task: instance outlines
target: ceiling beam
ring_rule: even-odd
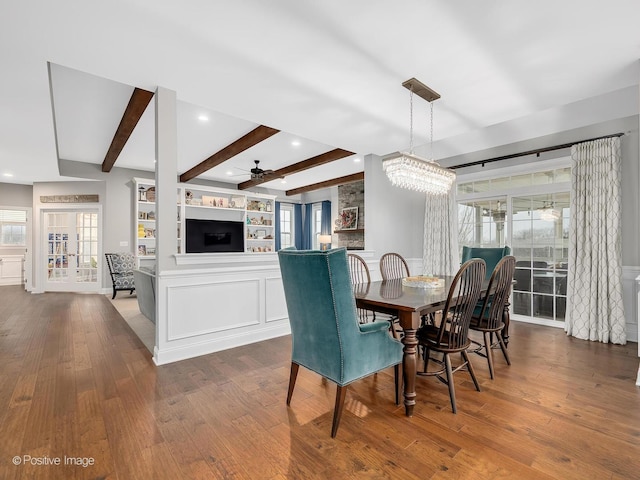
[[[265,140],[280,131],[276,129],[261,125],[209,157],[180,176],[180,182],[184,183],[190,180],[233,157],[255,145]]]
[[[335,149],[324,153],[282,168],[269,173],[265,173],[263,177],[258,179],[252,179],[238,184],[238,189],[243,190],[272,180],[290,175],[346,157],[354,154],[355,153],[341,149]]]
[[[110,146],[102,164],[102,172],[110,172],[114,165],[118,157],[147,107],[154,94],[153,92],[137,88],[134,88],[134,90],[117,129],[115,133]]]
[[[290,196],[317,190],[320,189],[354,182],[364,180],[364,172],[360,172],[353,174],[344,176],[309,185],[285,191],[286,196]]]

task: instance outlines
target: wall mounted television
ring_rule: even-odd
[[[244,252],[244,222],[236,221],[208,220],[196,219],[186,219],[186,253],[197,253],[240,252]]]

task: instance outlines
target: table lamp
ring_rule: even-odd
[[[319,235],[319,241],[321,248],[321,250],[327,250],[329,244],[330,245],[332,241],[332,236],[330,235]]]

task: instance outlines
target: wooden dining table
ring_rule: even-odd
[[[385,280],[353,285],[356,307],[397,316],[404,335],[401,342],[404,344],[403,353],[404,402],[406,416],[412,416],[416,400],[415,384],[417,371],[417,348],[418,342],[416,333],[421,324],[422,316],[442,310],[446,301],[454,276],[441,276],[445,281],[443,288],[426,288],[403,286],[402,279]],[[484,281],[481,294],[485,296],[488,286],[488,281]],[[506,320],[508,323],[508,312]]]

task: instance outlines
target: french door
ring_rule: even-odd
[[[512,318],[546,325],[561,326],[565,319],[568,272],[568,258],[570,203],[568,191],[525,195],[506,195],[497,197],[462,200],[458,202],[459,245],[478,247],[501,247],[509,244],[516,259],[515,283],[511,300]]]
[[[43,212],[43,248],[45,262],[44,269],[44,291],[98,292],[101,288],[101,278],[100,225],[100,215],[98,209],[84,209],[80,210],[59,210]]]

